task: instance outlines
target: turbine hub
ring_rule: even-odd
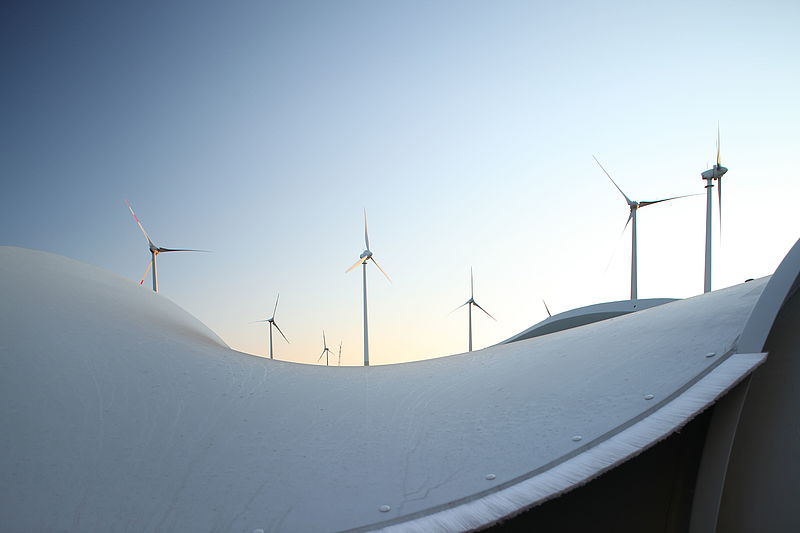
[[[367,259],[371,257],[373,255],[371,251],[370,250],[366,250],[360,254],[360,258],[363,259]]]

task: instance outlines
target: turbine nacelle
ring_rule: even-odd
[[[366,260],[372,257],[373,253],[369,250],[366,250],[362,252],[359,257],[362,259]]]
[[[702,179],[719,179],[729,170],[725,167],[720,165],[714,165],[714,167],[701,173]]]

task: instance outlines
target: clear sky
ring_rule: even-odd
[[[270,316],[277,292],[282,293],[277,319],[292,344],[275,341],[278,359],[315,363],[324,328],[332,347],[343,341],[343,364],[361,364],[361,275],[345,272],[363,249],[362,208],[368,210],[372,251],[394,280],[389,284],[374,267],[369,270],[371,362],[378,365],[466,351],[466,309],[448,314],[469,297],[469,268],[475,269],[476,300],[499,320],[474,316],[476,348],[496,343],[545,318],[542,297],[554,313],[597,302],[626,299],[629,289],[630,229],[619,238],[629,210],[592,158],[594,153],[629,196],[640,201],[705,191],[699,174],[714,162],[717,121],[722,131],[722,163],[730,169],[724,180],[722,236],[715,211],[714,289],[771,273],[800,234],[800,220],[793,203],[800,195],[796,157],[800,139],[800,4],[794,1],[738,2],[486,2],[407,1],[233,2],[4,2],[0,8],[0,175],[2,179],[0,242],[58,253],[106,268],[138,283],[149,259],[146,243],[123,203],[128,199],[158,246],[212,249],[214,254],[166,254],[159,257],[160,293],[198,317],[237,350],[263,355],[267,352],[267,327],[250,322]],[[643,208],[639,213],[639,297],[688,297],[702,292],[705,197],[695,197]]]

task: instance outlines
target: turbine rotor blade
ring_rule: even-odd
[[[129,202],[126,199],[125,202],[137,224],[147,240],[149,245],[153,248],[156,248],[155,244],[152,241],[147,233],[144,229],[141,223]]]
[[[639,207],[643,207],[654,204],[671,200],[683,198],[702,195],[702,193],[695,194],[684,195],[653,201],[645,201],[639,202]]]
[[[144,274],[143,275],[140,281],[140,285],[142,285],[145,279],[151,268],[153,263],[152,258],[149,262]]]
[[[722,226],[722,213],[721,192],[722,186],[721,188],[722,179],[720,176],[718,179],[718,194],[719,214],[720,236],[721,238]]]
[[[252,323],[256,323],[269,322],[268,318],[267,320],[260,320],[249,322]]]
[[[325,354],[326,350],[323,350],[319,357],[318,356],[317,362],[319,362],[320,361],[322,356]]]
[[[278,304],[280,295],[280,293],[278,293],[272,316],[273,320],[274,320],[275,317]]]
[[[165,252],[197,252],[210,253],[212,252],[207,250],[191,249],[176,249],[160,248],[155,249],[160,253]]]
[[[631,211],[631,212],[622,231],[623,235],[624,233],[631,221],[633,217],[633,211]]]
[[[625,225],[618,238],[617,242],[605,268],[604,272],[607,272],[619,246],[619,244],[631,220],[633,215],[633,211],[631,211]]]
[[[469,300],[463,304],[460,305],[452,310],[449,314],[451,314],[457,310],[465,306],[470,304],[472,301],[472,299]]]
[[[472,303],[478,308],[486,314],[491,318],[496,321],[497,321],[495,318],[484,309],[476,302],[473,301]]]
[[[364,207],[364,216],[365,236],[365,241],[366,249],[369,250],[368,228],[366,210]]]
[[[327,349],[327,345],[326,340],[325,333],[323,330],[323,341],[324,349]]]
[[[634,203],[622,190],[616,183],[610,175],[593,154],[593,157],[597,163],[603,171],[622,195],[628,204],[628,205],[632,205]]]
[[[718,128],[717,149],[717,166],[720,167],[721,165],[720,143],[720,134],[719,121],[718,124]]]
[[[474,282],[473,273],[473,269],[471,266],[470,273],[470,280],[471,294],[471,298],[475,299],[474,298]]]
[[[347,273],[351,271],[361,264],[365,262],[365,258],[358,258],[360,259],[345,271]]]
[[[272,323],[279,332],[284,339],[285,339],[287,343],[290,343],[284,334],[279,327],[276,322],[273,321]]]
[[[369,259],[373,261],[373,262],[390,282],[392,281],[390,277],[378,263],[374,258],[374,256],[370,256]]]
[[[549,317],[552,317],[552,315],[544,299],[542,297],[542,303],[543,303],[545,308],[547,312]]]

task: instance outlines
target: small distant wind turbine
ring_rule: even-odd
[[[391,279],[388,275],[373,257],[373,253],[369,248],[368,230],[366,210],[364,210],[365,240],[365,250],[360,254],[359,259],[345,272],[350,272],[360,264],[362,265],[363,281],[363,301],[364,343],[364,366],[369,366],[368,329],[367,290],[367,276],[366,272],[367,262],[371,260],[391,283]]]
[[[326,342],[325,333],[323,329],[323,350],[319,357],[317,361],[318,363],[321,359],[324,354],[326,357],[326,366],[329,366],[329,355],[331,351],[327,346]]]
[[[721,202],[722,178],[728,169],[721,165],[720,144],[720,133],[718,124],[717,153],[716,163],[712,168],[701,173],[702,179],[706,180],[707,202],[706,225],[705,259],[704,282],[704,293],[711,291],[711,250],[712,216],[713,180],[718,180],[718,201],[719,207],[720,229],[722,222]]]
[[[636,213],[639,208],[658,203],[696,195],[685,195],[673,197],[652,201],[635,201],[630,199],[617,184],[595,156],[593,156],[596,162],[622,195],[629,206],[630,213],[623,231],[624,232],[628,225],[632,220],[631,275],[631,300],[637,299],[638,272],[637,267],[637,226]]]
[[[340,340],[340,344],[338,352],[338,366],[341,366],[341,359],[342,347],[342,343]]]
[[[469,300],[455,309],[454,311],[461,308],[461,307],[468,306],[468,351],[472,351],[473,342],[472,329],[472,306],[476,307],[482,311],[491,318],[496,321],[497,320],[477,303],[474,298],[474,281],[472,267],[470,270],[470,279],[471,295]]]
[[[258,323],[264,322],[269,323],[269,353],[270,359],[273,359],[273,335],[272,328],[275,327],[288,344],[290,343],[284,334],[279,327],[275,320],[276,313],[280,294],[278,293],[272,316],[272,317],[266,319],[253,322]]]
[[[172,249],[157,247],[150,238],[135,213],[129,202],[126,199],[125,202],[129,209],[134,219],[147,240],[150,252],[152,257],[140,282],[140,285],[142,285],[151,267],[152,267],[152,283],[153,291],[157,293],[158,289],[157,271],[156,258],[158,254],[168,252],[178,252],[182,251],[195,252],[208,252],[207,250],[185,249]]]

